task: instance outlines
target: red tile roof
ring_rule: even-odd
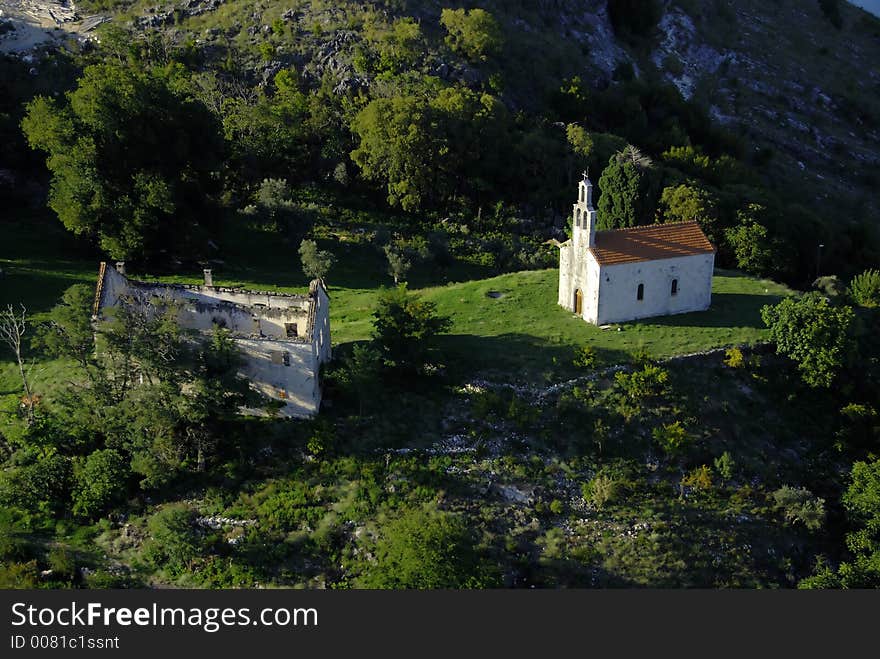
[[[672,258],[708,253],[713,253],[715,249],[696,222],[685,222],[649,225],[616,230],[596,232],[595,247],[589,248],[600,265],[614,265]]]

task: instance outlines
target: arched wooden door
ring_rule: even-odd
[[[577,289],[575,292],[575,299],[574,304],[575,310],[575,314],[582,315],[583,311],[583,295],[581,290]]]

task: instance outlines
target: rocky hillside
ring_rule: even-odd
[[[662,0],[659,22],[649,34],[637,40],[620,38],[611,24],[607,0],[544,0],[504,2],[489,0],[467,4],[487,7],[502,22],[506,44],[501,61],[480,65],[447,59],[434,45],[443,41],[438,22],[442,7],[457,4],[448,0],[401,0],[369,3],[328,0],[85,0],[76,8],[79,16],[103,15],[144,32],[159,31],[177,42],[189,41],[220,60],[233,45],[259,80],[292,63],[313,81],[330,72],[340,92],[378,83],[357,66],[358,44],[365,40],[364,15],[373,10],[385,19],[411,15],[429,38],[422,64],[425,72],[473,85],[486,82],[500,67],[505,83],[503,98],[512,109],[536,104],[565,79],[576,76],[598,87],[607,87],[629,69],[635,76],[665,79],[718,122],[744,138],[763,163],[769,163],[769,185],[783,184],[823,211],[877,215],[880,164],[880,20],[847,3],[841,3],[837,27],[813,0]]]

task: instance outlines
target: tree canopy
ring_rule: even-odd
[[[211,200],[219,192],[224,143],[216,117],[188,90],[188,78],[177,65],[147,69],[117,64],[99,64],[86,67],[75,89],[61,100],[40,96],[29,103],[22,126],[31,147],[45,151],[52,178],[49,204],[69,231],[93,238],[112,259],[158,257],[164,250],[175,256],[195,256],[201,251],[217,215]]]
[[[446,44],[455,51],[463,54],[472,61],[485,60],[499,53],[503,44],[503,37],[500,27],[492,14],[483,9],[477,8],[469,10],[444,8],[441,13],[441,23],[447,30]]]
[[[445,206],[457,197],[471,198],[488,187],[487,181],[498,168],[498,146],[505,144],[501,137],[506,125],[506,116],[500,103],[491,95],[478,93],[463,87],[438,87],[430,85],[423,92],[402,94],[373,100],[357,114],[352,123],[352,130],[359,139],[359,146],[350,154],[366,179],[386,183],[389,203],[408,211]]]
[[[763,307],[761,313],[763,319],[769,328],[770,339],[776,343],[778,352],[791,358],[796,362],[805,382],[812,387],[827,387],[831,385],[841,370],[849,364],[856,346],[854,337],[855,315],[851,307],[833,305],[825,298],[814,291],[799,298],[786,298],[776,305]]]
[[[407,511],[383,525],[375,548],[376,564],[368,568],[361,580],[361,585],[368,588],[415,589],[475,588],[488,586],[488,573],[481,565],[479,556],[474,549],[474,541],[466,523],[456,515],[429,508],[415,508]]]
[[[380,295],[374,317],[373,340],[387,368],[400,372],[416,372],[422,369],[426,362],[432,342],[435,336],[448,330],[451,326],[451,319],[436,314],[436,307],[434,303],[422,300],[408,292],[405,283],[396,287],[383,290]]]
[[[598,228],[602,230],[622,228],[651,223],[654,218],[656,203],[651,160],[642,154],[636,147],[629,146],[611,157],[599,180],[598,185],[601,193],[598,204]]]

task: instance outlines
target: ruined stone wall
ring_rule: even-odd
[[[329,298],[322,283],[312,282],[309,295],[289,295],[236,290],[210,286],[194,286],[171,284],[155,284],[130,280],[114,268],[102,265],[96,296],[96,314],[117,304],[122,296],[129,296],[147,305],[154,299],[165,299],[178,305],[178,322],[182,328],[208,333],[216,325],[228,329],[244,357],[241,373],[250,381],[252,387],[267,396],[284,403],[279,414],[288,417],[313,416],[319,409],[321,397],[318,367],[331,358],[329,311]]]

